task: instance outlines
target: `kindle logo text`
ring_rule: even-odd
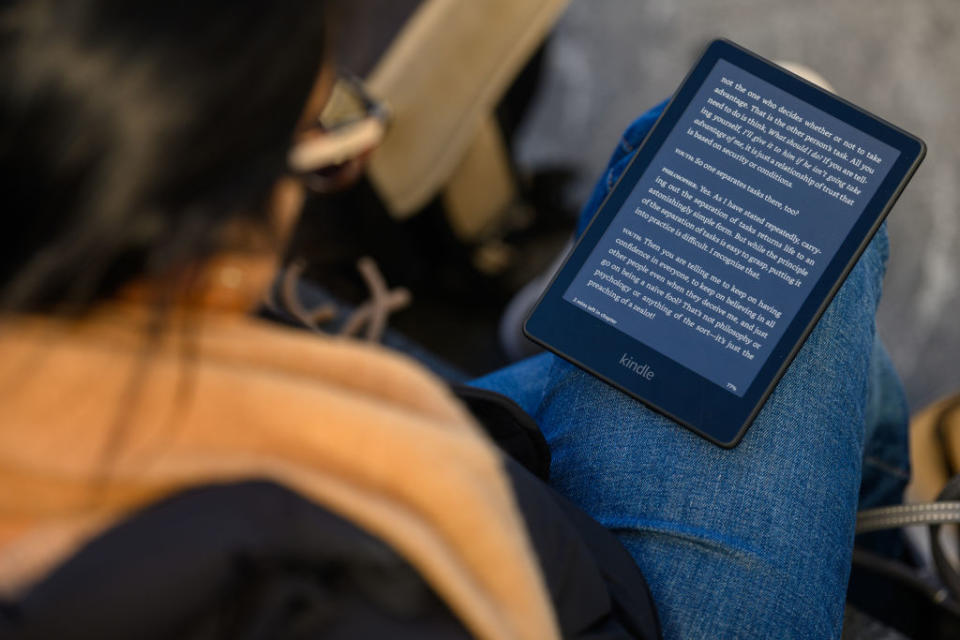
[[[645,380],[653,380],[655,373],[648,364],[642,364],[631,358],[628,354],[624,353],[619,361],[620,365],[631,370]]]

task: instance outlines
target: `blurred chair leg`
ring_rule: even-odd
[[[450,226],[460,239],[466,241],[477,240],[486,231],[496,226],[498,219],[516,199],[518,194],[516,182],[513,175],[508,151],[498,124],[492,114],[488,114],[481,122],[475,136],[460,163],[444,188],[443,200]]]
[[[382,146],[374,153],[369,169],[370,178],[391,214],[399,220],[411,216],[436,196],[463,164],[465,157],[477,144],[478,131],[482,131],[510,84],[549,34],[569,0],[429,0],[420,5],[368,78],[370,92],[389,103],[393,117],[391,128]]]

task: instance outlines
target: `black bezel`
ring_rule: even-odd
[[[524,332],[529,338],[714,443],[725,448],[736,447],[899,196],[927,152],[923,141],[727,40],[711,41],[702,57],[687,76],[552,281],[524,325]],[[900,151],[900,155],[879,187],[751,384],[741,398],[562,299],[562,296],[611,222],[718,59],[724,59]],[[654,380],[646,380],[617,362],[624,352],[658,372]]]

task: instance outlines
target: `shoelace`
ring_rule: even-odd
[[[358,306],[347,316],[337,333],[338,335],[359,337],[362,331],[364,340],[380,342],[387,327],[389,315],[406,307],[411,303],[412,297],[408,289],[402,287],[388,288],[386,281],[376,263],[371,257],[365,256],[358,261],[357,267],[370,293],[369,299]],[[282,274],[279,290],[279,300],[272,289],[266,303],[274,309],[281,308],[306,327],[314,331],[327,333],[322,326],[336,319],[339,313],[338,305],[327,303],[308,309],[299,298],[298,283],[307,266],[306,261],[298,260],[289,265]]]

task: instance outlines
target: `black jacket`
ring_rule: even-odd
[[[287,489],[268,481],[197,487],[135,513],[85,546],[17,601],[0,604],[0,638],[125,638],[338,639],[343,638],[446,639],[469,638],[468,632],[413,568],[387,545],[343,519]],[[544,484],[549,467],[549,449],[532,420],[507,398],[484,391],[461,387],[457,392],[508,454],[506,468],[542,569],[564,638],[659,638],[659,629],[653,602],[639,569],[614,536]]]

